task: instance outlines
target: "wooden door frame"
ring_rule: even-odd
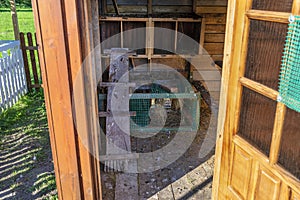
[[[225,45],[224,54],[224,62],[222,78],[222,84],[220,98],[220,106],[218,124],[217,137],[216,152],[215,167],[213,185],[212,199],[218,199],[227,195],[222,193],[222,189],[219,187],[224,187],[224,183],[220,185],[221,176],[228,180],[229,176],[230,163],[231,157],[230,152],[232,148],[232,142],[233,134],[236,130],[235,122],[238,118],[238,104],[241,92],[238,88],[239,82],[244,82],[239,78],[243,70],[238,69],[240,68],[240,59],[246,56],[244,50],[246,48],[244,35],[245,29],[248,29],[246,17],[246,12],[239,12],[238,9],[250,8],[250,6],[246,3],[250,1],[228,0],[228,7]],[[270,151],[275,155],[279,145],[278,137],[281,137],[282,123],[278,123],[285,116],[285,108],[282,103],[278,103],[277,107],[274,132]],[[292,14],[296,15],[300,15],[300,0],[294,0]],[[289,15],[278,13],[278,17],[277,22],[283,22],[287,24]],[[270,164],[274,164],[277,162],[278,156],[269,156]],[[247,16],[253,19],[257,16],[257,12],[248,12]],[[277,99],[277,94],[270,90],[270,97]],[[264,15],[260,18],[255,19],[271,19],[272,16]],[[221,174],[221,169],[224,165],[227,169],[224,174]],[[288,179],[295,185],[299,185],[292,178]],[[237,54],[243,56],[234,58]],[[281,177],[280,172],[277,176]],[[245,84],[247,84],[247,80],[245,80]],[[278,167],[274,167],[275,169],[279,169]],[[252,17],[251,14],[255,14]]]
[[[98,0],[55,0],[51,1],[41,0],[33,0],[33,6],[39,49],[40,63],[42,71],[43,83],[50,135],[51,144],[59,199],[101,199],[101,183],[99,175],[99,162],[91,154],[88,149],[98,150],[98,142],[92,143],[98,139],[99,127],[97,109],[96,81],[98,77],[94,72],[98,58],[86,60],[88,67],[82,67],[82,63],[89,54],[99,43]],[[76,116],[81,119],[75,121]]]

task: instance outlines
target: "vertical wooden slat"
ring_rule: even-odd
[[[282,103],[278,103],[277,106],[275,121],[273,132],[272,141],[270,150],[269,161],[271,165],[275,164],[277,163],[280,149],[281,139],[284,121],[286,110],[286,106]]]
[[[116,0],[111,0],[113,1],[113,5],[116,13],[118,17],[120,14],[120,13]]]
[[[40,27],[41,26],[39,8],[38,4],[38,0],[33,0],[32,2],[32,6],[34,13],[34,18],[35,26],[37,34],[37,40],[40,46],[39,56],[40,58],[41,75],[42,75],[44,82],[44,92],[47,116],[50,137],[50,141],[52,153],[52,156],[54,164],[55,175],[56,183],[58,194],[58,198],[61,199],[63,198],[62,193],[63,195],[62,189],[61,180],[60,182],[61,177],[58,160],[58,155],[57,151],[56,138],[54,132],[54,128],[53,124],[54,122],[52,114],[52,107],[50,97],[50,92],[48,82],[48,78],[45,63],[45,59],[43,47],[42,34]]]
[[[59,0],[47,1],[45,0],[33,1],[35,17],[35,23],[37,28],[38,38],[38,42],[42,48],[40,55],[44,81],[45,94],[49,124],[51,143],[55,167],[56,176],[59,199],[81,199],[80,175],[78,165],[79,163],[76,144],[74,125],[72,109],[71,87],[71,79],[68,67],[70,67],[69,58],[69,53],[67,50],[68,47],[66,39],[67,32],[65,23],[66,17],[63,6],[63,1]],[[66,2],[72,3],[71,0]]]
[[[7,108],[8,98],[8,93],[6,85],[7,85],[7,79],[6,81],[7,72],[6,68],[5,61],[4,59],[1,59],[1,66],[0,64],[1,69],[0,69],[2,72],[2,80],[3,86],[1,91],[3,91],[3,101],[2,99],[4,107],[5,108]]]
[[[199,55],[201,55],[205,52],[203,52],[205,37],[206,22],[205,18],[202,18],[201,25],[200,39],[199,44],[200,44],[199,49]]]
[[[148,12],[148,15],[151,16],[153,12],[153,8],[152,4],[153,4],[152,0],[148,0],[148,4],[147,8]]]
[[[25,93],[26,81],[25,73],[24,68],[24,62],[22,58],[22,54],[21,50],[18,50],[19,65],[18,66],[18,75],[19,89],[22,96]]]
[[[15,67],[14,67],[15,83],[15,87],[17,94],[17,102],[20,96],[21,91],[20,78],[20,74],[19,70],[21,63],[18,63],[19,55],[19,49],[16,49],[14,53],[15,58],[14,59]]]
[[[6,71],[6,87],[7,93],[8,107],[12,106],[12,91],[13,93],[11,82],[11,70],[10,72],[11,68],[10,67],[9,56],[6,56],[4,59],[4,65],[5,63],[4,67]]]
[[[28,88],[27,85],[26,73],[25,71],[24,62],[22,54],[22,50],[20,48],[18,52],[19,56],[19,63],[20,61],[19,65],[20,79],[21,83],[22,95],[26,93],[27,93]]]
[[[15,0],[10,0],[10,4],[11,12],[12,19],[14,31],[15,40],[19,40],[19,29],[18,18],[16,8],[16,4]]]
[[[102,6],[102,11],[103,13],[101,14],[106,15],[108,11],[107,10],[107,0],[101,0]]]
[[[31,65],[32,67],[32,71],[34,79],[34,83],[35,85],[40,83],[39,82],[39,81],[37,69],[35,55],[34,50],[29,50],[30,54]],[[28,45],[31,47],[33,47],[32,33],[28,32],[30,33],[27,33]]]
[[[6,72],[4,59],[2,59],[2,66],[1,64],[2,69],[1,69],[3,73],[3,81],[4,87],[2,87],[2,89],[4,92],[4,97],[3,101],[4,103],[4,107],[2,108],[6,108],[8,97],[8,93],[6,87],[6,82],[7,84],[6,77],[6,73],[8,72]]]
[[[294,0],[293,4],[292,13],[295,15],[300,15],[300,0]]]
[[[193,8],[193,13],[196,13],[197,5],[197,0],[193,0],[193,6],[192,4]]]
[[[12,77],[12,81],[13,97],[13,104],[14,104],[18,101],[19,97],[19,94],[17,82],[17,49],[14,49],[10,57]]]
[[[154,23],[152,19],[153,18],[149,18],[147,22],[146,23],[146,27],[148,31],[146,31],[146,54],[148,58],[148,60],[151,60],[152,58],[152,56],[154,52]]]
[[[34,33],[35,45],[36,48],[37,46],[37,50],[35,51],[37,54],[37,61],[36,65],[39,72],[40,72],[39,77],[38,76],[40,83],[41,81],[41,88],[42,86],[42,77],[41,72],[40,59],[38,51],[39,50],[39,46],[38,46],[36,33]]]
[[[121,48],[125,47],[124,46],[124,35],[123,30],[124,32],[124,26],[123,21],[120,21],[120,29],[121,43]]]
[[[84,199],[95,199],[95,196],[100,196],[96,193],[100,193],[99,189],[95,184],[98,181],[93,177],[95,176],[93,166],[94,159],[90,153],[94,152],[92,140],[94,134],[97,134],[97,130],[92,129],[96,121],[94,118],[96,109],[94,96],[92,96],[97,90],[96,84],[92,81],[95,81],[96,73],[94,73],[92,58],[87,56],[90,54],[93,49],[93,30],[90,24],[94,20],[92,19],[91,2],[89,1],[79,1],[78,4],[74,1],[70,1],[64,5],[65,7],[66,19],[73,17],[74,12],[78,14],[73,21],[68,21],[67,26],[67,33],[68,47],[70,59],[70,69],[72,81],[73,98],[73,102],[76,131],[78,135],[78,151],[80,158],[80,166],[82,177],[82,190],[81,192]],[[94,78],[90,78],[93,74]]]
[[[228,181],[228,175],[229,169],[225,170],[220,166],[229,166],[230,164],[229,162],[230,156],[228,152],[230,149],[223,144],[228,144],[231,140],[230,134],[223,134],[229,132],[230,125],[228,123],[225,123],[225,119],[229,117],[228,112],[227,106],[229,102],[229,96],[228,94],[230,82],[230,77],[232,65],[232,51],[234,47],[233,39],[234,23],[236,15],[236,0],[228,0],[228,10],[226,30],[226,34],[224,54],[224,64],[222,72],[222,78],[220,98],[220,108],[218,118],[217,138],[216,145],[216,158],[215,163],[213,183],[212,194],[212,199],[225,199],[226,195],[226,186],[221,184],[227,184],[222,182],[221,175],[226,176]]]
[[[92,15],[92,37],[89,41],[93,41],[93,46],[95,54],[93,62],[93,67],[88,68],[88,76],[91,81],[92,79],[94,84],[90,85],[96,89],[90,93],[92,94],[90,99],[91,103],[89,108],[93,111],[90,115],[91,117],[90,122],[92,125],[92,131],[93,139],[92,137],[94,152],[94,159],[92,160],[94,184],[95,195],[95,199],[102,199],[101,183],[100,164],[99,159],[100,161],[100,130],[100,126],[99,119],[97,114],[98,108],[98,101],[97,88],[98,82],[102,80],[102,70],[100,38],[99,15],[98,17],[99,9],[98,11],[99,5],[98,7],[99,1],[97,0],[91,0],[91,10],[93,11],[87,13]]]
[[[4,85],[5,81],[4,83],[4,77],[5,75],[3,67],[3,61],[4,60],[0,59],[0,84],[3,85]],[[0,103],[0,107],[1,108],[3,107],[5,103],[5,99],[4,88],[0,90],[0,95],[1,99]],[[2,110],[0,109],[0,111]]]
[[[178,23],[179,23],[176,19],[176,21],[175,24],[176,22],[175,27],[175,31],[174,46],[174,53],[178,52],[177,51],[178,39],[178,25],[179,27]]]
[[[32,87],[30,75],[29,65],[28,63],[28,59],[26,51],[26,45],[24,32],[23,34],[21,31],[20,36],[20,40],[22,52],[24,64],[25,73],[26,77],[27,86],[29,91],[31,91]]]

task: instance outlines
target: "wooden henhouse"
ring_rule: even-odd
[[[150,199],[150,195],[141,197],[139,189],[141,172],[137,175],[140,158],[145,155],[135,150],[141,141],[143,151],[148,152],[160,149],[177,138],[171,134],[175,131],[188,141],[193,132],[204,130],[210,131],[213,137],[209,141],[210,155],[215,154],[213,178],[212,199],[274,199],[295,200],[300,198],[300,127],[299,98],[299,72],[290,70],[299,69],[300,23],[300,0],[132,0],[32,0],[38,39],[40,61],[42,72],[54,165],[59,199],[102,199],[105,192],[103,188],[109,180],[102,177],[104,173],[115,173],[117,190],[115,199]],[[162,137],[152,144],[153,139],[132,140],[133,133],[154,139],[157,126],[161,125]],[[179,116],[180,127],[167,126],[169,113]],[[197,165],[197,158],[184,154],[184,163],[190,162]],[[203,113],[210,113],[209,121],[214,127],[205,129],[205,120]],[[178,140],[175,150],[188,148],[183,141]],[[200,149],[204,142],[199,142],[190,146]],[[172,162],[167,168],[168,173],[173,173]],[[157,177],[164,177],[167,172],[161,171]],[[195,88],[194,83],[199,83],[200,89]],[[163,71],[159,66],[167,66]],[[158,191],[168,186],[164,184]],[[110,143],[118,144],[119,149]],[[294,44],[296,49],[289,49]],[[176,181],[171,178],[163,180]],[[133,121],[138,127],[132,126]]]

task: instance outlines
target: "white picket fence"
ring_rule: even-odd
[[[18,101],[20,97],[27,93],[27,88],[26,79],[22,54],[20,47],[20,41],[0,41],[0,84],[1,88],[0,93],[0,114],[4,110],[12,106]]]

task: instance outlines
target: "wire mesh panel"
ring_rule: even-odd
[[[131,132],[147,132],[170,131],[197,131],[199,123],[200,117],[200,94],[190,93],[167,93],[162,90],[161,89],[160,93],[137,93],[131,94],[130,99],[130,112],[135,112],[135,116],[131,116],[130,127]],[[105,110],[106,94],[99,94],[99,108],[103,109],[99,111]]]
[[[154,84],[151,88],[151,93],[136,93],[131,95],[130,102],[130,111],[135,111],[137,116],[131,117],[131,131],[136,132],[147,132],[168,131],[176,130],[181,131],[196,131],[198,127],[199,122],[200,110],[200,94],[186,93],[169,93],[163,88],[158,85]]]

